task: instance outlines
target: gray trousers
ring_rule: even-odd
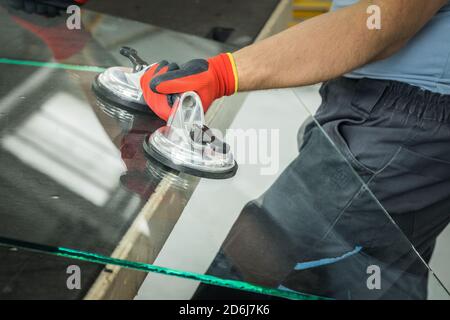
[[[246,206],[237,220],[208,272],[221,277],[238,279],[257,284],[342,299],[426,299],[428,269],[424,263],[430,259],[437,237],[450,221],[450,96],[435,94],[400,82],[360,79],[337,78],[324,84],[321,89],[322,103],[316,115],[320,128],[312,122],[303,130],[299,155],[263,195]],[[367,286],[372,265],[380,268],[380,288]],[[227,296],[226,291],[201,286],[196,296],[211,296],[211,291],[222,292],[214,297]],[[330,140],[320,130],[325,130]]]

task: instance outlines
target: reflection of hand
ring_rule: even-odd
[[[174,64],[170,64],[163,62],[155,65],[147,71],[141,79],[141,86],[145,100],[155,113],[160,117],[166,121],[169,116],[171,111],[171,107],[167,98],[169,95],[183,93],[187,91],[195,91],[201,98],[205,113],[214,100],[224,96],[228,96],[234,94],[237,90],[237,76],[233,58],[231,54],[221,54],[207,60],[199,59],[192,60],[179,67]]]
[[[122,159],[126,166],[127,172],[121,176],[120,180],[123,186],[129,190],[139,195],[142,199],[147,200],[155,188],[159,180],[148,174],[147,164],[147,160],[142,147],[144,137],[152,131],[164,125],[162,121],[156,117],[153,117],[137,115],[132,122],[132,127],[129,131],[125,133],[121,141],[120,150]]]
[[[8,5],[13,9],[25,11],[26,13],[33,14],[37,14],[49,17],[53,17],[59,15],[60,10],[66,10],[68,6],[73,5],[81,5],[88,0],[7,0]]]

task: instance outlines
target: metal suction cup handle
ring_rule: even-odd
[[[190,135],[190,137],[192,141],[202,144],[202,145],[211,144],[216,138],[212,133],[210,129],[205,125],[201,126],[195,125],[191,128]]]
[[[149,65],[149,64],[139,57],[136,50],[132,48],[128,47],[122,47],[120,50],[120,54],[126,57],[130,60],[133,65],[133,72],[137,72],[141,71],[144,67]]]
[[[201,127],[205,124],[204,117],[204,113],[200,98],[197,93],[190,91],[192,92],[186,92],[181,95],[176,97],[167,125],[171,127],[186,131],[185,132],[184,136],[189,137],[191,129],[195,126]]]
[[[193,142],[204,146],[209,145],[211,149],[217,152],[224,154],[228,153],[230,148],[228,144],[216,137],[213,133],[210,128],[205,125],[201,126],[195,125],[191,128],[190,137]]]

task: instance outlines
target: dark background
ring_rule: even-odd
[[[97,11],[147,23],[182,32],[209,38],[235,45],[241,46],[251,43],[256,37],[278,4],[280,0],[130,0],[124,1],[102,0],[90,0],[84,7]]]

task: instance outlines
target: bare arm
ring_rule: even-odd
[[[239,50],[233,54],[236,63],[239,80],[239,91],[299,86],[312,84],[328,80],[337,77],[372,61],[385,58],[393,54],[406,44],[434,15],[448,0],[362,0],[358,3],[338,11],[328,13],[309,20],[269,38]],[[370,4],[378,5],[381,9],[381,30],[369,30],[366,23],[369,16],[366,11]]]

